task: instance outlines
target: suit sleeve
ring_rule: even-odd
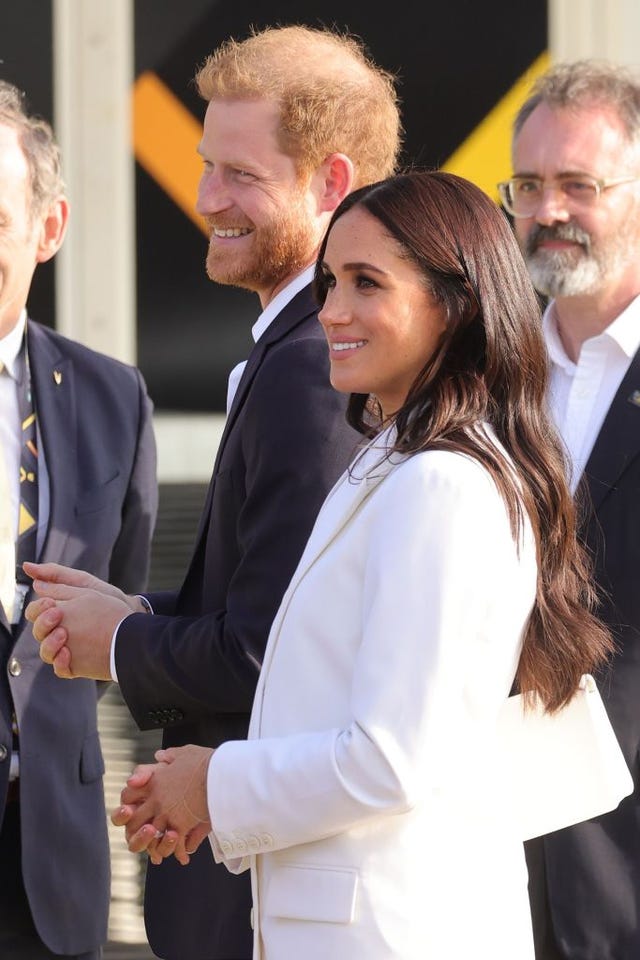
[[[141,592],[146,586],[149,570],[151,542],[156,520],[158,499],[156,472],[156,449],[152,423],[152,406],[141,374],[135,370],[137,381],[137,407],[138,431],[136,447],[126,494],[122,507],[120,532],[112,550],[109,569],[109,581],[128,594]]]
[[[203,617],[131,615],[121,625],[116,643],[116,667],[123,695],[138,725],[144,729],[158,724],[147,713],[160,705],[179,711],[181,723],[197,723],[214,713],[249,714],[270,625],[305,544],[322,501],[353,453],[358,436],[345,425],[345,400],[329,385],[326,343],[313,338],[281,344],[267,354],[252,385],[243,410],[242,450],[245,466],[244,477],[233,494],[236,500],[235,516],[222,521],[235,523],[233,542],[238,556],[223,604]]]

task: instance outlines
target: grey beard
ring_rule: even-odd
[[[558,250],[554,251],[537,250],[526,254],[526,260],[531,279],[536,290],[545,296],[552,297],[568,297],[592,294],[598,289],[602,275],[599,262],[590,254],[584,254],[576,261],[574,252]]]

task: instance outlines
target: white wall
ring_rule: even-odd
[[[549,50],[554,61],[579,59],[593,57],[608,59],[634,66],[640,64],[640,0],[548,0],[549,40]]]

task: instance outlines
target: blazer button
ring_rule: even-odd
[[[4,744],[0,744],[0,761],[3,761],[7,759],[8,753],[7,747]]]
[[[233,850],[233,847],[230,841],[225,840],[220,843],[221,850],[225,857],[229,857]]]
[[[18,659],[14,657],[12,657],[9,662],[9,672],[12,676],[17,677],[21,674],[22,670],[22,665]]]

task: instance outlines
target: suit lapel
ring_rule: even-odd
[[[376,444],[367,448],[356,459],[347,472],[341,477],[327,496],[292,580],[289,589],[293,592],[309,569],[350,521],[354,515],[390,472],[398,466],[400,459],[388,457],[382,447]]]
[[[260,729],[264,690],[282,626],[292,599],[301,582],[314,564],[351,520],[386,477],[407,458],[399,455],[386,456],[384,439],[388,436],[386,432],[357,456],[349,469],[338,481],[328,495],[322,507],[300,561],[282,601],[273,623],[258,682],[250,724],[249,737],[258,737]]]
[[[3,605],[0,603],[0,650],[5,642],[10,642],[12,639],[12,633],[11,626],[7,620]],[[0,661],[3,659],[0,655]]]
[[[225,442],[234,425],[243,406],[250,387],[269,348],[284,338],[318,309],[311,292],[311,286],[307,286],[292,299],[274,319],[251,351],[241,377],[225,426],[221,440],[218,459],[224,449]]]
[[[29,358],[38,424],[49,481],[50,496],[48,528],[39,560],[59,560],[73,525],[73,517],[76,500],[78,474],[77,419],[72,361],[63,355],[44,329],[29,322],[27,336]]]
[[[604,499],[615,486],[631,461],[640,454],[640,349],[635,355],[609,409],[599,433],[585,469],[593,509],[597,511]]]
[[[195,540],[196,547],[193,555],[194,559],[199,550],[201,542],[206,538],[215,483],[220,463],[227,441],[245,401],[251,385],[269,348],[283,339],[317,310],[317,304],[313,298],[310,284],[295,296],[274,319],[251,351],[244,369],[228,414],[215,459],[213,472]]]

